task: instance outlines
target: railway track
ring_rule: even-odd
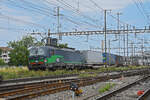
[[[136,81],[121,87],[121,88],[114,90],[105,94],[101,96],[96,98],[96,100],[137,100],[138,96],[138,92],[137,94],[134,92],[132,91],[136,91],[136,92],[141,89],[144,89],[140,87],[141,83],[139,82],[143,82],[142,83],[147,80],[150,81],[150,76],[147,76],[142,78],[138,80],[136,80]],[[142,96],[138,99],[141,100],[150,100],[148,99],[142,99],[147,97],[147,93],[144,93],[146,94]],[[148,92],[150,92],[149,90]],[[149,85],[150,87],[150,84]]]
[[[32,87],[40,85],[45,84],[45,85],[50,84],[62,82],[73,81],[77,79],[75,78],[69,78],[71,79],[67,79],[53,80],[42,81],[36,82],[24,83],[18,84],[4,85],[0,86],[0,93],[7,91],[19,89],[22,89],[23,87],[23,89],[27,87]]]
[[[40,81],[51,79],[58,79],[58,80],[62,78],[77,77],[80,75],[78,74],[69,74],[65,75],[57,75],[53,76],[41,77],[34,77],[32,78],[33,77],[29,78],[13,79],[0,81],[0,86],[4,84],[4,85],[9,84],[17,84],[22,82],[25,83],[25,82],[28,83],[26,82]],[[149,70],[150,68],[145,68],[143,69],[132,69],[124,71],[121,70],[117,71],[110,71],[100,72],[97,74],[103,74],[116,72],[119,73],[131,71],[145,70]]]
[[[150,88],[146,90],[143,95],[142,95],[136,100],[150,100]]]
[[[15,85],[10,86],[0,87],[1,91],[0,89],[0,98],[4,98],[6,100],[14,100],[27,99],[34,98],[38,96],[41,96],[54,93],[62,91],[69,90],[70,88],[70,83],[74,82],[75,83],[80,87],[83,86],[85,86],[97,83],[98,82],[106,81],[110,79],[114,79],[119,78],[122,76],[120,75],[128,76],[132,76],[142,74],[143,72],[148,74],[149,72],[148,70],[144,70],[142,71],[138,71],[130,72],[124,73],[126,72],[119,74],[107,75],[98,77],[84,78],[65,80],[61,80],[53,82],[42,82],[26,84],[19,85],[19,86],[17,85],[13,86]]]
[[[67,74],[65,75],[57,75],[53,76],[41,77],[36,77],[26,78],[16,79],[4,80],[0,82],[0,85],[5,84],[9,84],[10,82],[10,84],[14,83],[17,84],[15,83],[25,82],[38,81],[40,81],[50,79],[55,79],[62,78],[71,77],[75,77],[79,75],[77,74]]]

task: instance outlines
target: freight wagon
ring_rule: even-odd
[[[115,65],[116,63],[116,55],[108,53],[104,53],[102,54],[103,56],[103,63],[109,65]]]
[[[82,53],[85,63],[89,65],[103,65],[103,59],[102,52],[96,51],[85,50],[80,52]]]
[[[121,56],[113,54],[107,53],[103,53],[103,63],[109,65],[113,65],[120,66],[124,64],[124,60],[123,56]]]
[[[116,55],[116,65],[121,66],[125,64],[125,58],[122,56]]]

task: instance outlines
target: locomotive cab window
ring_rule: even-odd
[[[37,48],[34,48],[30,49],[30,56],[35,56],[37,53]]]
[[[38,48],[38,52],[37,55],[45,55],[44,49],[42,48]]]

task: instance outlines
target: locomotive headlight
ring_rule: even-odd
[[[47,59],[45,59],[44,62],[47,62]]]
[[[58,58],[57,57],[56,62],[60,62],[60,59]]]

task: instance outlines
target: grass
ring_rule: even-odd
[[[72,74],[79,74],[79,77],[93,77],[97,76],[99,72],[110,71],[116,71],[133,69],[142,68],[147,68],[147,66],[131,66],[127,67],[110,67],[106,68],[102,67],[98,69],[94,70],[95,69],[78,70],[64,70],[48,71],[49,70],[43,71],[29,71],[27,67],[0,67],[0,75],[2,75],[4,80],[11,79],[21,78],[32,77],[39,77],[44,76],[57,75]]]
[[[83,78],[84,77],[96,77],[97,75],[97,73],[81,73],[80,72],[79,77]]]
[[[16,67],[6,67],[4,68],[0,68],[0,75],[2,75],[4,80],[11,79],[21,78],[32,77],[36,77],[47,76],[56,75],[60,75],[64,74],[62,75],[67,74],[76,74],[79,72],[76,70],[70,71],[66,70],[62,70],[50,71],[46,70],[48,71],[29,71],[27,67],[20,67],[22,68]]]
[[[110,90],[112,88],[117,84],[112,83],[108,83],[103,86],[105,87],[101,87],[99,90],[99,93],[103,93]]]

